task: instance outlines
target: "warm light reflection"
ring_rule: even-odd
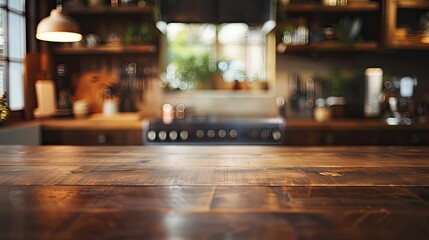
[[[40,40],[46,41],[59,42],[76,42],[82,40],[82,35],[78,33],[66,32],[41,32],[36,34],[36,38]]]
[[[61,5],[56,9],[52,10],[49,16],[41,20],[37,26],[36,33],[36,38],[43,41],[60,42],[76,42],[82,40],[82,36],[80,33],[80,28],[77,22],[73,19],[63,14],[62,10]]]
[[[246,43],[247,34],[248,36],[249,29],[248,25],[243,23],[235,23],[231,24],[227,24],[223,25],[220,27],[218,39],[220,44]]]

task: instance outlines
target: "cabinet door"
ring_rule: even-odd
[[[142,132],[139,130],[105,130],[107,131],[99,130],[56,130],[42,130],[42,144],[45,145],[142,145]]]
[[[382,10],[380,1],[349,1],[348,5],[338,6],[329,6],[325,5],[320,2],[300,1],[290,1],[287,5],[281,6],[278,15],[278,52],[282,53],[282,49],[294,52],[311,51],[348,51],[377,50],[381,40],[382,14]],[[302,26],[306,26],[309,32],[308,37],[308,41],[300,41],[301,37],[299,34],[298,26],[302,29]]]
[[[385,25],[385,37],[384,42],[389,48],[408,49],[429,49],[429,1],[423,0],[385,0],[385,7],[386,18]]]
[[[422,131],[412,130],[408,131],[395,129],[396,130],[366,130],[362,131],[350,130],[318,130],[314,131],[298,130],[286,130],[285,138],[286,138],[285,144],[288,145],[429,145],[429,131]]]

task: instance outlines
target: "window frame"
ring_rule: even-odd
[[[258,95],[263,96],[272,95],[275,90],[275,38],[276,38],[274,29],[268,33],[266,33],[265,40],[265,51],[266,64],[265,75],[266,77],[262,80],[269,86],[265,89],[248,89],[240,92],[240,94],[235,94],[246,96],[250,94],[251,96]],[[193,90],[185,91],[181,91],[169,90],[164,93],[175,95],[200,95],[201,93],[205,94],[222,96],[226,93],[230,93],[232,91],[229,89],[197,89],[197,91]],[[160,47],[160,56],[159,65],[161,72],[166,71],[166,68],[169,61],[168,58],[168,40],[165,32],[161,38]],[[222,44],[219,41],[218,37],[219,31],[219,25],[215,23],[216,27],[215,46],[216,56],[219,56],[219,52]],[[168,85],[162,85],[165,89],[169,89]],[[249,82],[249,79],[245,80]]]
[[[4,24],[3,34],[4,36],[4,53],[0,55],[0,62],[4,64],[3,81],[3,90],[0,94],[4,94],[7,90],[7,103],[10,109],[11,94],[10,93],[10,73],[9,69],[11,63],[17,63],[21,65],[24,71],[24,67],[25,55],[27,51],[27,35],[26,28],[27,23],[26,6],[26,0],[20,0],[20,4],[24,4],[21,11],[9,6],[13,0],[2,0],[2,3],[0,3],[0,10],[2,10],[4,14],[3,18]],[[19,44],[21,45],[23,53],[22,58],[18,58],[10,57],[10,53],[9,38],[10,37],[9,30],[10,26],[9,17],[9,13],[13,13],[22,18],[21,27],[20,31],[22,31],[21,41]],[[25,96],[24,89],[22,90],[23,104],[22,108],[11,111],[10,118],[14,119],[17,118],[22,118],[25,107]],[[24,82],[22,87],[24,88]]]

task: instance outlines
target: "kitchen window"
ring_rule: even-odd
[[[267,35],[263,33],[262,29],[257,27],[251,27],[244,23],[212,24],[199,24],[169,23],[166,29],[166,50],[165,73],[161,75],[164,85],[172,90],[182,90],[180,91],[207,89],[225,89],[250,88],[256,84],[267,84]]]
[[[12,110],[22,110],[24,107],[24,92],[23,69],[23,61],[25,53],[25,0],[0,0],[0,94],[4,94],[7,90],[9,107]]]

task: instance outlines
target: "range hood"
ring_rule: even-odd
[[[216,24],[227,23],[245,23],[250,26],[254,26],[275,25],[275,5],[273,0],[157,0],[158,11],[157,22],[161,22],[165,24],[174,22],[179,23],[212,23]]]

